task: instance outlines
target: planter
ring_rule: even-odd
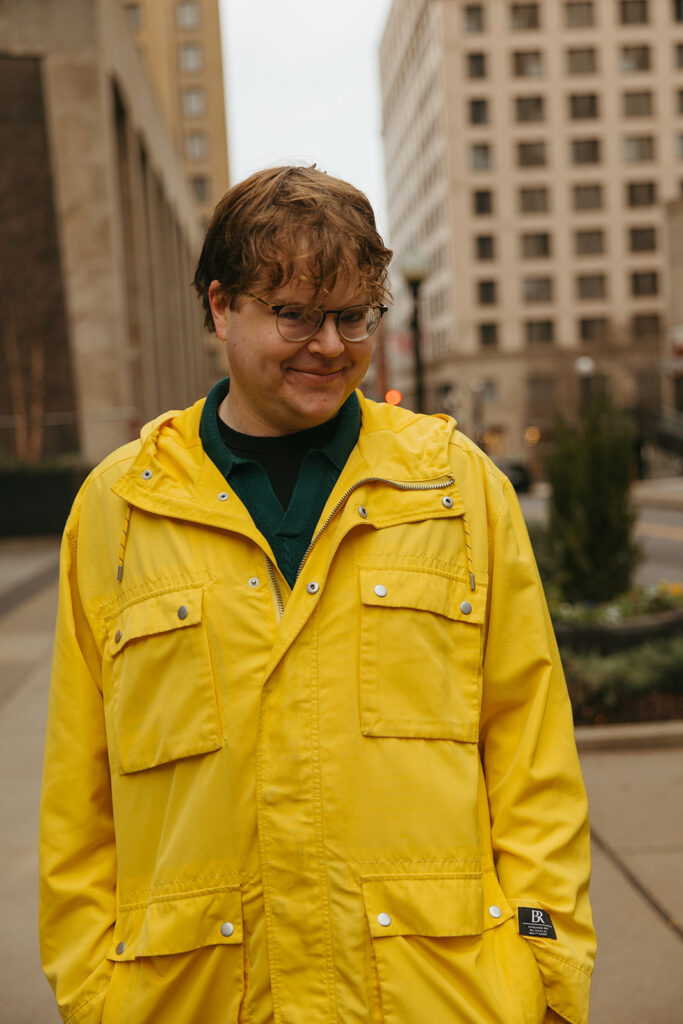
[[[632,618],[614,623],[598,623],[554,622],[554,628],[558,645],[580,653],[593,652],[603,654],[607,654],[633,647],[650,640],[683,634],[683,607],[671,610],[659,612]]]
[[[0,504],[0,536],[61,534],[74,499],[88,472],[85,467],[38,467],[0,468],[0,490],[4,499]]]

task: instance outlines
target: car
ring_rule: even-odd
[[[531,484],[531,476],[528,468],[524,463],[509,459],[501,458],[494,458],[493,461],[509,479],[517,493],[526,493],[530,490]]]

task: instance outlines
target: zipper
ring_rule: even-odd
[[[267,570],[278,608],[279,618],[281,620],[284,613],[284,604],[279,586],[277,580],[274,566],[269,557],[265,555]]]

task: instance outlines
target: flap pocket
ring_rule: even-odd
[[[466,578],[439,572],[416,569],[387,569],[379,568],[360,569],[361,600],[364,605],[394,608],[407,608],[431,612],[453,620],[481,624],[484,620],[486,604],[486,588],[479,586],[472,592]]]
[[[113,620],[109,645],[111,655],[115,657],[123,651],[128,643],[142,638],[197,625],[202,622],[202,586],[195,584],[151,596],[132,604],[126,608]]]
[[[167,955],[191,951],[207,946],[240,944],[243,940],[242,901],[241,890],[235,886],[188,894],[159,897],[146,904],[121,908],[116,922],[113,939],[107,957],[115,962],[133,960],[139,957]]]
[[[400,935],[418,935],[436,937],[450,937],[479,935],[513,916],[513,910],[506,900],[493,871],[452,876],[398,876],[361,879],[368,924],[374,939]]]

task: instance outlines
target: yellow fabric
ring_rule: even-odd
[[[160,418],[91,473],[75,503],[63,539],[60,600],[50,697],[40,823],[40,918],[42,959],[64,1020],[82,1024],[326,1024],[454,1024],[536,1024],[557,1019],[586,1024],[594,942],[588,898],[589,855],[586,801],[574,745],[569,702],[526,531],[510,484],[447,417],[422,417],[361,398],[362,432],[321,517],[318,534],[292,591],[242,504],[204,453],[197,434],[202,404]],[[542,908],[551,915],[558,939],[524,938],[517,933],[517,906]]]

